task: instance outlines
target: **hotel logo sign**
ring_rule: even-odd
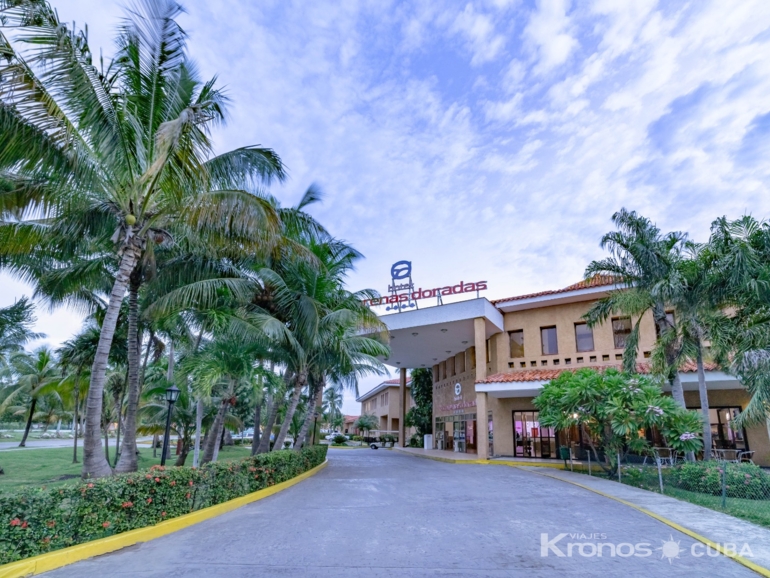
[[[412,279],[412,263],[403,259],[391,265],[391,283],[388,287],[388,294],[379,298],[367,299],[363,301],[365,305],[374,306],[386,305],[386,311],[418,308],[416,301],[436,297],[438,306],[444,303],[441,297],[453,295],[476,292],[478,297],[479,292],[487,289],[487,281],[480,281],[468,283],[461,280],[459,284],[427,289],[420,287],[416,289]]]

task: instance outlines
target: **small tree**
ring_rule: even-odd
[[[354,424],[354,428],[355,427],[364,432],[364,437],[367,437],[366,433],[378,427],[379,423],[378,417],[370,414],[364,414],[359,417]]]
[[[696,412],[683,409],[670,396],[663,395],[658,378],[626,374],[611,368],[601,372],[590,369],[582,369],[576,372],[567,371],[545,385],[541,394],[532,401],[539,411],[539,421],[542,426],[565,430],[577,425],[590,447],[595,459],[609,475],[613,475],[618,465],[615,455],[631,451],[641,453],[651,450],[644,431],[654,427],[658,429],[669,447],[681,452],[696,452],[702,448],[700,416]]]
[[[423,435],[432,433],[432,413],[433,391],[432,371],[426,368],[412,369],[411,376],[411,395],[415,402],[415,406],[408,411],[405,417],[405,425],[408,427],[415,427],[418,435],[423,436]]]

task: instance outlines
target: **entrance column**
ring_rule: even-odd
[[[488,437],[487,408],[487,392],[476,392],[476,418],[477,454],[479,459],[488,459]],[[486,346],[486,324],[484,318],[474,318],[474,329],[476,360],[476,371],[475,382],[481,381],[487,377],[487,365],[486,361],[487,357]]]
[[[488,425],[487,392],[476,392],[476,399],[477,421],[476,427],[477,445],[477,455],[479,459],[489,459],[489,446],[488,437],[489,429]]]
[[[405,430],[405,416],[407,403],[406,394],[406,376],[407,368],[400,368],[399,383],[399,424],[398,428],[399,440],[399,444],[402,448],[406,447]]]

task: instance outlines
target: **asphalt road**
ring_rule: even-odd
[[[514,468],[439,463],[385,450],[329,450],[329,466],[315,476],[279,494],[156,540],[66,567],[45,575],[60,578],[89,576],[238,577],[264,576],[336,578],[355,577],[479,576],[498,577],[521,576],[534,577],[576,576],[619,577],[755,577],[753,572],[722,556],[710,557],[696,548],[694,556],[692,539],[629,507],[563,482]],[[602,557],[595,553],[601,543]]]

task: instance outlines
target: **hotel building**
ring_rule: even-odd
[[[403,393],[400,389],[400,379],[387,380],[381,383],[368,392],[358,397],[356,401],[361,403],[361,415],[367,414],[376,416],[380,422],[377,430],[372,430],[372,435],[377,436],[388,433],[397,436],[402,433],[400,427],[403,422],[401,415],[401,393],[405,397],[404,414],[415,405],[409,391],[411,381],[407,376]],[[399,438],[399,443],[408,441],[410,436],[415,433],[414,428],[405,428],[406,439],[402,434]]]
[[[482,298],[381,316],[389,331],[392,354],[386,363],[401,369],[398,384],[388,382],[387,428],[401,430],[400,440],[404,442],[403,416],[411,398],[407,393],[407,368],[433,368],[433,448],[478,454],[481,459],[497,456],[526,457],[559,459],[558,446],[580,444],[580,440],[568,439],[567,433],[540,426],[532,400],[546,383],[562,372],[587,367],[596,368],[619,367],[623,359],[626,338],[636,320],[620,315],[590,329],[582,318],[594,302],[606,296],[615,287],[612,278],[597,277],[564,288],[491,301]],[[706,372],[712,431],[716,448],[752,451],[754,463],[770,467],[770,442],[768,424],[758,425],[736,431],[729,424],[747,405],[750,396],[735,377],[710,364]],[[648,312],[641,319],[637,365],[642,372],[648,370],[651,352],[656,338],[656,327]],[[680,373],[688,409],[700,409],[695,364],[687,364]],[[363,413],[367,413],[365,403],[383,391],[376,389],[361,397]]]

